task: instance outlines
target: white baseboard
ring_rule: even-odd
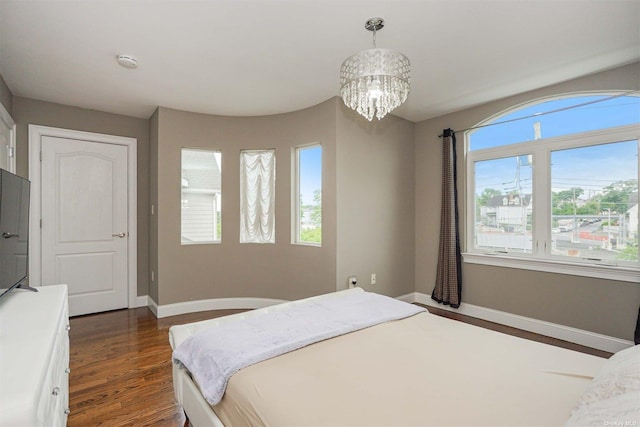
[[[400,300],[411,303],[415,302],[421,304],[438,308],[512,327],[554,338],[613,353],[624,349],[633,346],[633,342],[567,326],[539,320],[462,302],[458,309],[454,309],[447,305],[439,304],[426,294],[416,292],[396,297]]]
[[[405,295],[399,296],[395,298],[401,301],[409,303],[414,303],[419,301],[416,300],[417,296],[417,293],[413,292],[415,293],[410,293]]]
[[[156,317],[157,319],[158,315],[158,306],[151,296],[148,296],[148,307]]]
[[[188,313],[213,310],[238,309],[256,309],[286,302],[286,300],[261,298],[245,298],[241,297],[235,298],[220,298],[192,301],[162,305],[159,306],[150,296],[148,306],[157,318],[161,318]]]
[[[132,304],[130,304],[128,308],[132,308],[147,307],[149,304],[149,297],[146,295],[142,296],[137,296],[135,300],[134,300]]]
[[[593,348],[613,353],[632,346],[633,342],[588,331],[483,307],[462,302],[458,309],[454,309],[447,305],[439,304],[426,294],[415,292],[396,297],[396,299],[410,303],[417,303],[504,325]],[[286,300],[261,298],[219,298],[185,302],[163,305],[159,305],[149,296],[139,296],[136,301],[137,307],[148,306],[157,318],[161,318],[188,313],[213,310],[236,309],[256,309],[286,302]]]

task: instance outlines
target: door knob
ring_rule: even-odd
[[[123,232],[115,234],[112,234],[113,237],[117,237],[122,238],[126,237],[127,233]]]

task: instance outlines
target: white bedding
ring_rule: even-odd
[[[386,322],[405,318],[426,311],[422,308],[373,293],[348,291],[339,299],[312,299],[301,304],[289,306],[287,309],[268,313],[201,331],[189,337],[174,350],[173,359],[183,364],[191,373],[199,385],[206,400],[213,405],[219,403],[225,391],[229,378],[241,369],[254,364],[317,342]]]
[[[425,312],[396,322],[389,322],[323,341],[242,369],[232,376],[220,405],[209,406],[185,367],[174,365],[174,387],[177,400],[182,405],[194,426],[325,426],[425,426],[564,425],[578,399],[606,360],[597,357],[510,336],[437,316]],[[305,302],[302,300],[218,319],[171,327],[170,340],[174,349],[188,337],[201,330],[233,322],[243,318],[259,317],[265,312],[274,313]],[[336,293],[313,298],[336,300],[345,296]]]
[[[568,427],[585,426],[640,426],[640,344],[621,351],[612,356],[604,365],[579,399],[566,426]]]

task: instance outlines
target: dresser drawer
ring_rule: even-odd
[[[38,425],[49,427],[65,426],[68,412],[69,366],[69,352],[68,319],[65,312],[60,320],[55,342],[43,381],[40,397],[37,403],[37,419]]]
[[[64,410],[68,408],[68,376],[67,369],[69,365],[68,308],[68,297],[66,285],[53,285],[38,288],[38,292],[13,292],[4,300],[0,309],[0,324],[2,328],[0,335],[0,357],[3,369],[0,369],[0,427],[61,427],[66,426],[67,417]]]

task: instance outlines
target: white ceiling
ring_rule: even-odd
[[[407,102],[393,113],[415,122],[518,93],[640,60],[640,0],[442,0],[420,1],[309,0],[111,1],[25,1],[0,0],[0,72],[14,95],[148,119],[158,105],[182,110],[221,115],[265,115],[298,110],[315,105],[339,94],[339,66],[348,55],[372,47],[372,34],[363,27],[369,17],[382,16],[387,24],[377,35],[377,46],[399,50],[412,61],[412,88]],[[137,70],[122,69],[116,62],[116,54],[134,55],[140,63]]]

